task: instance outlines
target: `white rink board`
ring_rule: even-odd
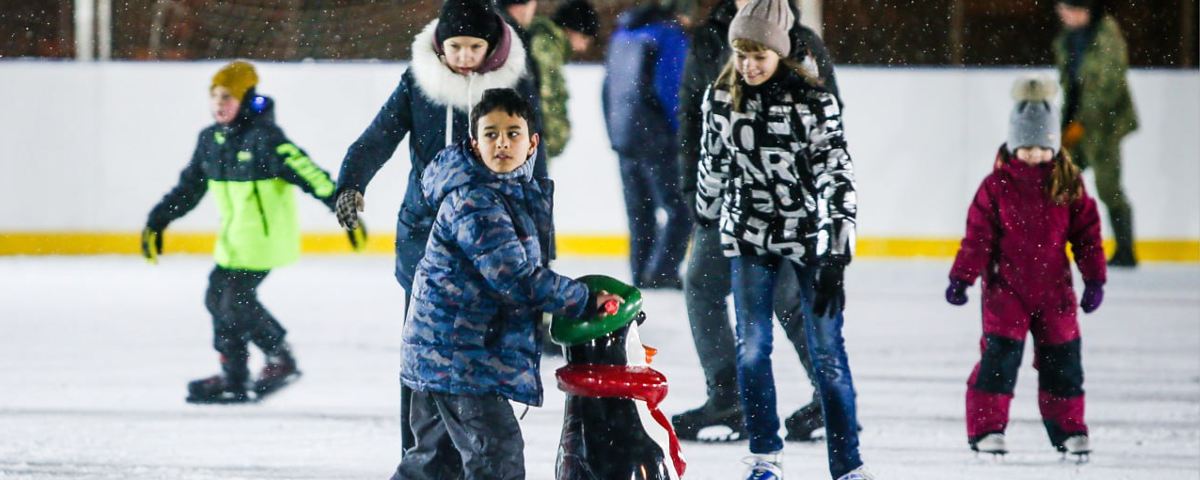
[[[1,92],[0,143],[6,150],[0,157],[0,200],[5,206],[27,205],[35,198],[39,208],[0,209],[0,231],[134,232],[140,229],[150,208],[174,183],[191,154],[198,131],[209,123],[206,90],[219,62],[127,62],[93,63],[33,61],[0,61]],[[847,108],[847,133],[858,176],[860,237],[949,238],[961,235],[970,198],[988,170],[996,148],[1004,140],[1010,103],[1008,86],[1027,69],[943,69],[842,67],[838,74]],[[1143,127],[1124,143],[1125,185],[1134,205],[1138,238],[1198,239],[1200,231],[1200,74],[1195,70],[1135,70],[1130,76]],[[348,147],[366,127],[398,82],[404,63],[260,63],[261,92],[277,99],[277,120],[294,142],[306,149],[317,163],[335,174]],[[599,102],[603,70],[599,65],[568,66],[574,136],[564,155],[551,166],[557,183],[557,228],[563,234],[624,235],[627,231],[615,154],[609,149]],[[407,145],[405,141],[368,189],[366,218],[375,233],[391,232],[407,177]],[[316,201],[301,201],[302,227],[311,233],[337,230],[332,216]],[[212,232],[217,224],[212,202],[203,202],[197,212],[177,222],[178,229]]]

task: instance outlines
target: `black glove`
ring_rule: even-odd
[[[839,313],[843,310],[845,302],[844,284],[843,279],[845,266],[842,262],[834,261],[826,261],[821,264],[815,277],[813,287],[815,293],[813,307],[814,314],[819,317],[831,317]]]
[[[149,227],[145,227],[142,232],[141,239],[141,248],[143,256],[149,263],[158,264],[158,257],[162,252],[163,239],[162,230]]]
[[[365,248],[367,244],[368,236],[367,230],[365,226],[365,222],[358,220],[357,223],[357,227],[347,230],[348,239],[352,247],[355,252],[362,252]]]
[[[958,306],[965,305],[968,301],[966,290],[971,285],[967,282],[959,279],[951,278],[948,286],[945,292],[945,297],[948,303]]]
[[[358,212],[364,211],[364,201],[362,193],[354,189],[348,189],[341,192],[336,199],[335,213],[340,225],[344,228],[351,231],[357,228],[359,224]]]

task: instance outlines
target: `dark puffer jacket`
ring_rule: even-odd
[[[840,123],[840,110],[833,95],[794,71],[782,66],[765,84],[753,87],[743,85],[743,111],[735,112],[731,92],[716,84],[706,92],[704,106],[705,125],[696,199],[697,214],[703,218],[719,221],[723,249],[726,256],[774,254],[806,264],[822,261],[848,263],[852,257],[856,235],[856,198],[853,170]]]
[[[544,311],[570,318],[582,318],[590,304],[588,286],[544,268],[539,240],[549,229],[553,205],[548,180],[538,181],[532,177],[533,162],[505,175],[489,171],[475,155],[468,140],[444,150],[427,169],[423,179],[423,191],[430,205],[439,205],[426,253],[417,270],[412,292],[413,304],[403,330],[402,382],[413,389],[459,394],[497,394],[528,405],[541,405],[543,392],[539,374],[541,340],[538,327]]]
[[[396,248],[397,256],[396,276],[403,286],[410,288],[415,267],[422,255],[435,211],[422,197],[420,184],[424,170],[442,148],[469,138],[469,110],[488,88],[514,88],[522,92],[536,92],[532,85],[532,79],[525,73],[526,53],[524,45],[511,27],[503,26],[505,35],[484,64],[501,63],[496,69],[480,74],[462,75],[452,72],[441,61],[434,47],[436,19],[414,38],[412,63],[402,76],[400,83],[368,127],[348,150],[339,175],[338,191],[354,189],[364,192],[375,174],[391,157],[402,140],[408,136],[411,165],[406,193],[398,215]],[[539,178],[547,178],[543,165],[536,173]],[[503,24],[498,15],[496,21]]]

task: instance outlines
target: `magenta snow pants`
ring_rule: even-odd
[[[1084,419],[1084,397],[1079,325],[1077,321],[1075,296],[1069,285],[1056,294],[1040,295],[1028,302],[1005,285],[985,285],[983,296],[983,337],[981,341],[982,357],[969,378],[966,399],[966,419],[969,441],[973,442],[990,433],[1003,433],[1007,427],[1010,406],[1027,335],[1032,332],[1035,352],[1034,366],[1038,371],[1038,401],[1042,418],[1052,444],[1059,449],[1067,437],[1088,433]]]

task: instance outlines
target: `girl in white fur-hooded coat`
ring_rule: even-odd
[[[469,139],[469,111],[487,89],[513,88],[529,96],[537,94],[531,76],[526,73],[526,49],[517,35],[492,8],[488,0],[446,0],[438,17],[416,36],[412,48],[412,60],[398,85],[369,126],[349,148],[338,176],[338,220],[348,228],[358,223],[357,212],[362,210],[366,187],[379,169],[391,158],[400,142],[408,135],[412,166],[405,196],[398,215],[396,250],[396,277],[406,292],[410,292],[416,266],[423,254],[437,206],[427,204],[421,193],[421,179],[426,167],[442,148]],[[545,163],[538,154],[534,177],[546,179]]]

